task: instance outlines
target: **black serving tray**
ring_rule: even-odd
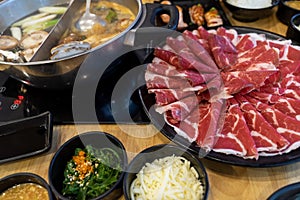
[[[173,4],[171,5],[176,5],[180,6],[183,10],[183,18],[184,22],[188,24],[188,26],[186,29],[180,30],[178,31],[189,30],[193,30],[197,29],[198,25],[192,23],[190,19],[189,10],[189,8],[193,6],[194,5],[201,4],[206,12],[212,8],[213,7],[215,7],[218,11],[223,21],[223,25],[221,26],[230,26],[232,25],[228,19],[219,1],[220,0],[171,0],[169,1]],[[207,27],[206,25],[206,23],[203,27],[207,29],[214,29],[218,27],[220,26],[211,27]],[[160,1],[156,1],[154,2],[159,3],[163,0],[158,0]]]
[[[11,161],[27,157],[36,155],[44,152],[50,149],[52,142],[52,132],[53,130],[51,112],[46,112],[41,114],[34,116],[12,121],[0,123],[0,164],[2,163]]]

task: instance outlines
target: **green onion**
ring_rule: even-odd
[[[110,23],[111,23],[117,19],[117,14],[115,10],[111,9],[109,9],[109,11],[105,19]]]
[[[57,15],[55,14],[50,14],[52,15],[48,15],[44,17],[29,21],[25,22],[21,25],[22,27],[23,28],[24,28],[40,23],[52,20],[52,19],[56,18]]]
[[[46,6],[38,9],[39,11],[39,12],[43,13],[58,14],[63,14],[67,9],[67,7],[57,6]]]
[[[29,33],[34,31],[43,30],[53,27],[58,21],[58,19],[54,19],[52,20],[36,24],[33,25],[25,28],[23,30],[24,33]]]
[[[48,13],[38,13],[40,14],[33,15],[25,18],[19,21],[18,21],[11,26],[20,26],[25,23],[33,20],[39,19],[48,15]]]

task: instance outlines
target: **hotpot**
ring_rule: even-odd
[[[63,89],[72,87],[80,66],[87,56],[89,54],[96,51],[101,50],[101,52],[112,53],[117,54],[118,49],[125,45],[124,42],[125,36],[128,32],[140,27],[151,26],[156,26],[156,16],[157,16],[163,13],[169,13],[171,20],[167,25],[162,25],[163,28],[176,29],[178,21],[178,12],[175,6],[162,5],[157,3],[149,4],[144,4],[139,0],[110,0],[128,7],[136,16],[134,20],[127,29],[108,41],[95,47],[90,50],[80,54],[57,60],[46,60],[22,63],[4,62],[0,62],[0,70],[8,74],[12,77],[28,85],[39,88],[56,89]],[[33,0],[29,1],[25,0],[8,0],[0,3],[0,16],[1,20],[0,27],[0,33],[2,33],[14,22],[34,12],[40,7],[54,5],[59,5],[70,2],[67,0]],[[101,57],[107,56],[102,53]],[[85,0],[77,0],[85,2]]]

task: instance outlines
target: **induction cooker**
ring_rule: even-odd
[[[143,49],[129,52],[119,57],[108,66],[101,77],[95,85],[96,91],[90,101],[82,101],[77,100],[78,94],[74,92],[76,87],[75,86],[68,89],[56,90],[37,88],[24,83],[11,77],[4,72],[0,72],[0,164],[39,154],[46,152],[51,148],[53,131],[53,125],[74,124],[86,123],[95,124],[149,124],[150,120],[145,113],[140,99],[138,93],[138,89],[144,84],[144,67],[143,63],[149,52]],[[128,78],[120,91],[113,93],[118,83],[131,70],[135,70],[135,75]],[[79,109],[85,107],[84,103],[93,105],[92,114],[87,111],[85,112]],[[80,110],[79,117],[74,114]],[[89,91],[89,86],[82,88]],[[97,60],[99,56],[94,56]]]
[[[29,117],[35,116],[48,111],[52,114],[53,124],[70,124],[74,123],[72,108],[72,101],[74,101],[73,92],[72,88],[61,90],[52,90],[33,87],[14,79],[5,73],[0,71],[0,123],[21,119],[25,119]],[[107,69],[104,73],[98,84],[95,96],[95,111],[97,119],[86,117],[75,122],[78,123],[127,123],[148,124],[150,121],[144,111],[138,95],[138,91],[124,91],[118,95],[112,96],[112,92],[115,85],[122,76],[127,72],[137,66],[140,65],[144,58],[145,54],[144,50],[140,50],[128,53],[115,60]],[[111,108],[112,102],[118,105],[118,109],[114,109],[114,115]],[[131,84],[135,84],[135,80],[130,80]],[[124,115],[124,113],[129,112],[129,115]],[[117,122],[114,116],[118,116]]]

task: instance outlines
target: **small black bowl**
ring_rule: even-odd
[[[70,161],[74,155],[75,149],[78,148],[84,149],[87,145],[91,145],[93,147],[97,149],[102,148],[111,148],[117,152],[121,159],[122,172],[117,181],[111,188],[101,195],[92,200],[105,199],[116,199],[123,194],[122,187],[122,182],[128,162],[127,155],[125,148],[121,142],[114,136],[110,134],[103,132],[95,131],[80,134],[72,138],[63,144],[58,150],[53,157],[50,163],[48,175],[50,185],[53,192],[57,199],[66,200],[70,199],[64,196],[63,196],[62,192],[64,176],[64,171],[68,161]]]
[[[185,158],[191,162],[191,166],[195,168],[199,175],[199,178],[203,185],[203,190],[204,192],[202,200],[208,199],[207,198],[209,190],[209,183],[207,174],[205,169],[199,158],[195,156],[190,152],[186,149],[183,148],[176,145],[164,144],[156,145],[148,148],[142,151],[137,155],[132,160],[129,165],[123,181],[123,188],[124,196],[126,200],[130,200],[130,188],[131,184],[136,177],[136,175],[146,163],[150,163],[157,159],[173,155],[177,156],[181,156]]]
[[[280,2],[278,6],[278,11],[277,9],[276,15],[279,20],[286,25],[288,25],[289,24],[292,17],[293,16],[298,13],[300,13],[300,10],[297,9],[289,6],[285,3],[289,1],[290,0],[280,0]]]
[[[298,43],[299,45],[300,43],[300,13],[299,13],[295,15],[291,18],[290,23],[288,26],[287,33],[286,31],[286,36],[287,38],[292,40]]]
[[[260,19],[265,18],[269,16],[273,13],[273,8],[278,5],[280,0],[272,0],[272,5],[271,5],[267,7],[259,8],[246,8],[241,5],[242,6],[236,6],[231,4],[226,1],[228,0],[223,0],[224,4],[229,10],[232,14],[233,18],[234,18],[239,21],[244,22],[252,22]]]
[[[285,186],[281,188],[280,188],[270,195],[267,200],[295,200],[299,199],[300,195],[300,182],[296,182]]]
[[[54,196],[53,195],[50,187],[46,181],[41,177],[38,175],[32,173],[24,172],[19,172],[21,173],[17,173],[9,175],[1,179],[0,180],[0,194],[7,190],[8,189],[16,185],[26,183],[34,183],[39,185],[45,188],[48,192],[48,194],[49,200],[54,200]]]

